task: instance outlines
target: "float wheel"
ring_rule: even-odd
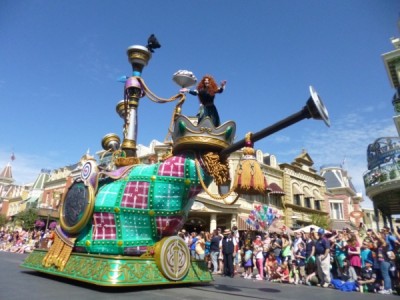
[[[185,277],[189,270],[190,266],[190,253],[188,247],[182,238],[175,236],[172,236],[164,238],[155,245],[155,260],[158,267],[161,273],[168,279],[173,281],[177,281],[181,280]]]

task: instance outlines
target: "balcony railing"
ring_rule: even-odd
[[[399,162],[395,162],[390,164],[386,164],[377,168],[368,171],[363,174],[364,184],[366,188],[373,187],[371,186],[379,185],[382,183],[387,183],[393,181],[400,180],[400,160]]]

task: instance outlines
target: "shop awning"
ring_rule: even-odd
[[[320,194],[318,190],[315,190],[314,192],[314,196],[315,200],[322,201],[324,200],[324,197]]]
[[[307,198],[314,198],[314,195],[312,195],[308,188],[304,188],[304,197]]]
[[[275,183],[272,183],[267,187],[271,190],[270,193],[271,194],[284,195],[285,193],[281,187],[279,187],[279,185]]]
[[[238,231],[239,230],[256,230],[256,228],[252,226],[247,223],[246,222],[248,218],[248,216],[244,215],[238,215],[237,222]]]
[[[304,195],[304,192],[300,190],[300,189],[297,185],[293,185],[293,194],[296,195]]]

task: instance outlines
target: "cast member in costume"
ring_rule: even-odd
[[[192,95],[197,95],[201,104],[198,115],[198,122],[200,123],[204,118],[208,116],[212,121],[215,127],[218,127],[220,124],[220,120],[218,112],[214,104],[215,93],[222,93],[224,89],[226,84],[226,80],[222,81],[219,88],[213,77],[209,75],[205,75],[202,79],[198,85],[196,90],[190,90],[186,88],[181,89],[180,92],[188,92]]]

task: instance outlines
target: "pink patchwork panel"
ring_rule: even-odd
[[[116,228],[115,223],[114,214],[110,213],[94,213],[93,216],[93,232],[92,236],[93,240],[115,240],[116,238]]]
[[[164,162],[160,164],[158,172],[158,175],[166,176],[183,177],[184,177],[185,167],[185,157],[181,156],[173,156]]]
[[[183,226],[184,225],[184,221],[183,217],[179,216],[175,217],[156,217],[157,231],[159,237],[168,236],[176,234]]]
[[[194,198],[196,196],[201,192],[202,192],[203,189],[202,189],[201,185],[192,185],[189,190],[188,197],[190,199]]]
[[[132,182],[128,182],[124,191],[123,197],[122,198],[121,207],[138,208],[144,209],[147,208],[148,204],[148,196],[149,184],[148,182],[134,181]]]

